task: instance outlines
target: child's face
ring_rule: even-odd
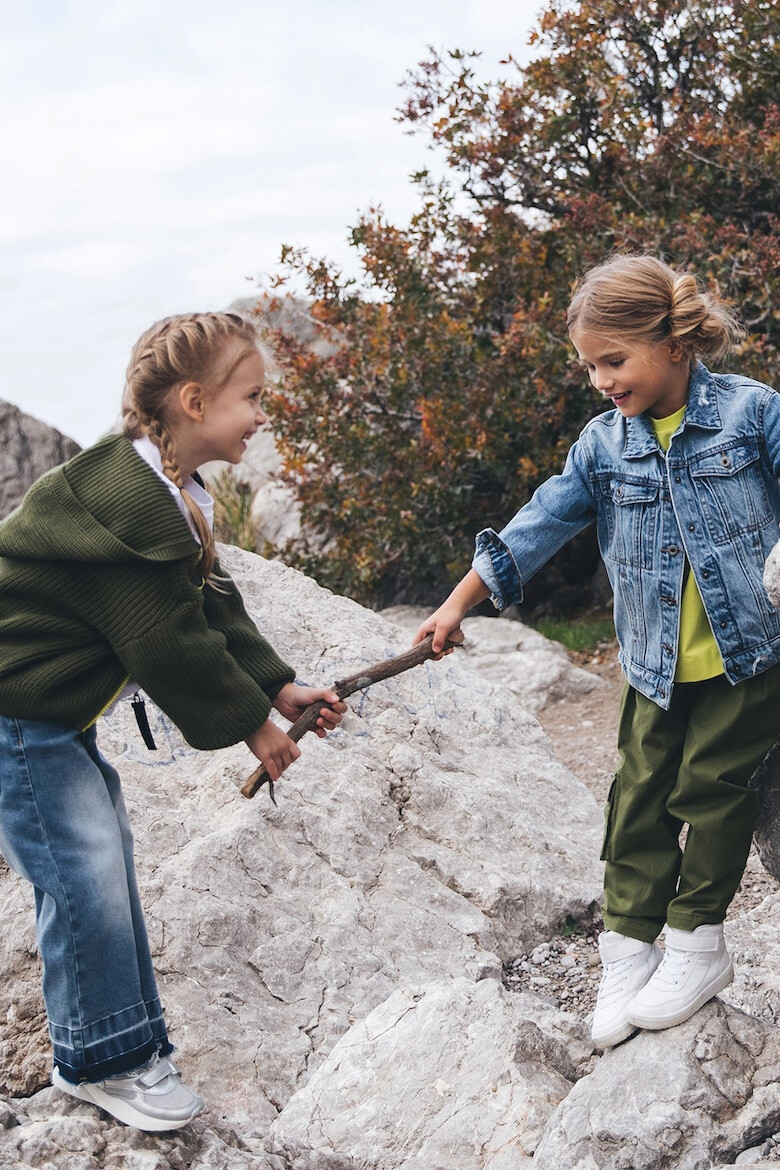
[[[690,365],[677,345],[665,342],[654,344],[629,341],[619,344],[613,339],[601,335],[574,331],[571,338],[596,390],[611,402],[624,417],[635,417],[645,412],[656,418],[668,417],[681,408],[687,400]]]
[[[212,398],[207,398],[203,404],[202,428],[199,435],[205,455],[204,461],[217,460],[238,464],[243,456],[249,440],[259,427],[268,422],[261,406],[265,375],[264,363],[260,353],[256,349],[241,359],[220,391]]]

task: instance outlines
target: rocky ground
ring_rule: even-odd
[[[623,676],[617,661],[617,644],[601,643],[593,654],[570,654],[576,665],[601,677],[609,686],[549,705],[539,712],[538,717],[553,745],[558,759],[592,791],[599,803],[604,803],[618,760],[616,745],[619,704],[623,686]],[[571,932],[552,938],[514,961],[505,971],[506,984],[512,988],[535,991],[568,1010],[586,1017],[593,1011],[601,970],[596,940],[603,923],[597,915],[591,923],[571,927]],[[730,914],[741,914],[759,904],[767,894],[777,889],[777,882],[763,867],[754,847]]]

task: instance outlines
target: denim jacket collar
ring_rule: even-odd
[[[723,426],[718,405],[717,384],[707,369],[699,362],[693,369],[690,380],[686,411],[683,426],[695,426],[710,430],[720,430]],[[623,455],[627,459],[639,459],[659,449],[652,423],[646,414],[626,419],[626,437]]]
[[[684,426],[694,425],[704,429],[720,430],[723,426],[718,400],[718,391],[717,382],[700,361],[695,367],[691,375]]]

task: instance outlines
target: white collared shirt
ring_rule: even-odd
[[[147,434],[133,441],[133,445],[137,452],[162,480],[171,492],[195,539],[200,542],[192,517],[178,487],[163,473],[160,452]],[[213,532],[214,501],[212,497],[193,477],[189,476],[183,481],[183,489],[188,491],[201,510],[209,526]]]

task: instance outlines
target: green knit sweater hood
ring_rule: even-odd
[[[253,624],[232,581],[224,594],[204,587],[198,567],[201,550],[166,485],[123,435],[110,435],[39,479],[19,506],[0,526],[0,714],[16,718],[63,722],[81,730],[92,724],[131,678],[165,711],[193,746],[210,750],[244,740],[265,721],[277,691],[295,676]]]
[[[139,456],[128,439],[121,435],[109,435],[64,464],[48,472],[32,486],[22,504],[0,524],[0,556],[43,560],[117,563],[140,559],[150,561],[175,561],[187,557],[197,559],[199,547],[159,476]],[[149,524],[138,523],[143,516],[149,517]]]

